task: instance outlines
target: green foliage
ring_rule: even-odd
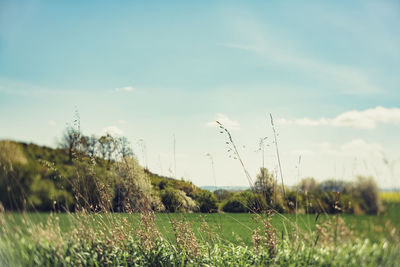
[[[361,200],[361,209],[365,211],[368,214],[375,214],[379,213],[382,209],[382,205],[379,196],[378,186],[375,182],[372,177],[365,177],[359,176],[356,181],[354,185],[354,190],[352,190],[356,196]]]
[[[236,195],[223,202],[222,205],[222,209],[224,212],[228,212],[239,213],[248,212],[248,208],[246,207],[246,203],[244,199],[237,195]]]
[[[206,239],[197,241],[198,252],[194,258],[184,248],[180,248],[174,241],[160,237],[155,240],[154,246],[150,247],[144,246],[142,240],[134,234],[130,234],[129,229],[136,229],[137,225],[117,220],[115,225],[109,227],[120,227],[114,231],[96,232],[94,226],[101,224],[100,230],[104,227],[101,220],[94,225],[86,223],[91,216],[82,218],[85,223],[77,226],[72,231],[60,232],[57,227],[57,220],[50,220],[47,224],[36,226],[30,224],[24,224],[26,235],[18,235],[4,224],[0,231],[0,264],[7,266],[398,266],[400,262],[399,245],[397,241],[391,241],[384,239],[373,242],[368,239],[359,238],[352,240],[340,240],[336,243],[323,243],[322,235],[316,240],[317,233],[310,232],[310,237],[305,236],[299,239],[292,235],[288,238],[280,239],[274,251],[266,249],[258,249],[253,245],[245,245],[238,241],[231,242],[225,241],[210,242]],[[240,221],[248,227],[255,221],[250,219],[252,215],[246,215],[249,221]],[[107,224],[116,219],[106,218]],[[235,214],[236,219],[240,219],[241,214]],[[237,227],[228,230],[234,230],[247,227]],[[282,225],[281,218],[276,224]],[[211,232],[215,237],[220,233]],[[198,220],[199,215],[192,214],[198,216],[192,220]]]
[[[212,194],[198,188],[190,182],[157,175],[141,167],[133,156],[121,157],[122,153],[132,155],[127,140],[104,136],[99,139],[79,135],[80,141],[74,144],[73,162],[69,162],[69,149],[53,149],[32,144],[19,143],[8,141],[0,141],[0,200],[7,210],[22,210],[20,209],[47,211],[52,209],[63,210],[74,210],[78,207],[98,211],[101,207],[116,211],[138,211],[143,204],[144,195],[146,198],[146,205],[157,211],[164,211],[164,202],[169,206],[168,211],[190,211],[215,212],[218,204],[224,212],[259,212],[266,209],[272,209],[279,212],[320,213],[359,213],[376,214],[383,210],[376,185],[372,178],[359,178],[354,182],[346,182],[334,180],[325,181],[319,184],[312,178],[304,178],[294,190],[288,189],[284,198],[272,174],[261,168],[254,186],[254,191],[234,192],[223,190],[217,190]],[[340,192],[338,196],[333,192]]]
[[[223,202],[233,196],[234,194],[233,192],[223,189],[217,189],[219,190],[215,190],[213,193],[217,199],[219,203],[220,202]]]
[[[297,204],[299,211],[310,213],[357,213],[378,214],[382,209],[382,205],[379,197],[377,185],[372,178],[358,177],[355,182],[346,182],[332,179],[324,181],[319,184],[312,178],[305,178],[298,184],[296,192],[292,191],[287,194],[287,201]]]
[[[274,195],[277,188],[276,179],[273,174],[269,172],[266,168],[260,168],[260,172],[261,173],[257,174],[256,180],[254,184],[254,190],[257,194],[261,194],[265,199],[266,203],[269,207],[272,207],[274,203]]]
[[[202,191],[190,182],[160,176],[143,169],[137,162],[128,146],[128,141],[122,138],[115,144],[118,149],[110,154],[108,149],[110,137],[103,137],[104,158],[92,155],[102,155],[98,139],[93,136],[89,137],[80,135],[79,143],[73,143],[74,150],[70,162],[68,149],[55,149],[29,144],[6,141],[0,141],[0,201],[7,210],[34,210],[47,211],[55,209],[72,211],[81,208],[97,211],[105,208],[116,211],[138,211],[142,205],[150,206],[153,210],[160,211],[165,209],[161,201],[162,192],[167,188],[173,188],[177,190],[177,197],[180,201],[178,210],[187,211],[196,211],[197,205],[194,200],[197,196]],[[115,160],[118,151],[129,156]],[[142,202],[146,195],[146,204]]]
[[[314,192],[318,190],[318,185],[317,181],[313,178],[312,177],[308,177],[302,179],[297,186],[297,190],[302,193]]]
[[[211,213],[216,212],[218,211],[217,200],[214,194],[208,191],[204,190],[203,190],[197,195],[196,200],[197,201],[199,206],[200,212],[207,213]]]
[[[253,212],[257,213],[260,212],[265,211],[266,207],[267,207],[266,202],[264,196],[260,194],[256,194],[250,191],[244,191],[234,195],[234,196],[225,201],[222,205],[222,210],[225,212],[236,212],[234,213],[243,212]]]
[[[183,200],[177,190],[170,187],[169,187],[162,191],[161,196],[161,200],[167,211],[171,212],[182,211],[183,209]]]

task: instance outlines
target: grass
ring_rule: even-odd
[[[0,222],[3,227],[0,231],[0,265],[9,266],[100,266],[259,266],[398,266],[400,263],[398,230],[400,225],[399,215],[400,203],[394,201],[383,215],[320,215],[316,221],[316,215],[275,214],[271,221],[273,227],[262,225],[261,221],[252,219],[256,216],[252,214],[236,214],[160,213],[155,215],[155,226],[151,222],[152,214],[145,215],[120,213],[108,214],[85,213],[80,215],[61,213],[54,214],[46,213],[1,213]],[[347,239],[340,225],[340,217],[354,235]],[[272,246],[268,239],[263,239],[263,231],[268,232],[273,239],[276,230],[277,244]],[[256,237],[260,241],[257,245],[252,242]],[[296,235],[297,231],[304,235],[297,239]],[[333,236],[331,229],[338,229]],[[158,230],[164,238],[159,239]],[[388,225],[388,221],[392,222],[392,229]],[[181,217],[189,224],[182,223]],[[253,232],[257,227],[261,232]]]
[[[185,218],[186,221],[191,223],[197,237],[201,239],[202,237],[201,227],[203,220],[213,229],[219,233],[221,239],[236,244],[251,246],[253,230],[262,224],[254,219],[254,214],[242,213],[203,214],[193,213],[158,213],[155,221],[158,228],[165,238],[172,241],[174,237],[170,221],[174,219]],[[349,229],[357,236],[361,238],[366,238],[376,242],[386,237],[385,224],[389,221],[400,229],[400,202],[387,203],[387,210],[384,214],[378,215],[352,215],[346,214],[341,216]],[[272,224],[276,229],[279,238],[292,233],[296,230],[296,224],[300,231],[305,232],[315,231],[315,224],[334,219],[334,215],[321,215],[316,222],[316,215],[312,214],[277,214],[272,217]],[[15,227],[27,228],[33,224],[45,224],[51,213],[6,213],[6,220],[10,222]],[[62,232],[67,232],[72,230],[74,226],[74,214],[60,213],[56,214],[59,218],[59,225]],[[134,226],[138,225],[139,219],[137,214],[116,213],[111,215],[117,220],[125,218]],[[107,220],[104,215],[98,214],[92,214],[92,219],[93,227],[97,226],[99,220]],[[29,222],[26,226],[23,222]]]

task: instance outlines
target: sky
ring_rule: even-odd
[[[9,139],[56,147],[67,124],[73,122],[75,111],[79,113],[82,131],[87,135],[109,133],[128,137],[139,161],[153,172],[192,181],[195,185],[246,186],[248,182],[240,163],[227,153],[227,136],[220,133],[215,121],[220,121],[230,132],[247,169],[254,180],[259,168],[263,165],[273,172],[279,174],[276,150],[270,116],[274,119],[283,177],[286,184],[294,185],[304,177],[314,177],[319,181],[333,179],[350,181],[359,175],[373,176],[381,188],[400,187],[400,3],[396,1],[117,1],[16,1],[0,0],[0,139]],[[264,162],[259,144],[264,137],[265,145]]]

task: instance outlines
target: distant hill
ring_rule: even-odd
[[[213,192],[216,190],[222,189],[225,190],[232,192],[235,192],[242,191],[250,189],[250,187],[246,186],[212,186],[202,186],[199,188],[204,189]]]

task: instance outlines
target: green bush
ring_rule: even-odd
[[[379,213],[382,209],[382,204],[378,194],[379,190],[377,185],[372,177],[365,177],[359,176],[354,185],[353,194],[361,200],[361,208],[368,214],[375,214]]]
[[[224,212],[228,212],[239,213],[248,212],[248,208],[246,206],[245,201],[241,198],[237,196],[234,196],[222,203],[222,209]]]
[[[218,211],[217,200],[214,194],[208,191],[204,190],[197,195],[196,200],[197,201],[199,206],[200,212],[207,213],[211,213],[216,212]]]
[[[170,187],[169,187],[162,191],[161,196],[161,200],[166,210],[167,211],[171,212],[182,211],[183,209],[183,200],[177,190],[174,189]]]
[[[226,212],[253,212],[258,213],[266,210],[267,206],[266,201],[263,195],[254,193],[250,191],[242,191],[244,192],[237,193],[226,201],[222,203],[222,210]]]
[[[223,202],[233,196],[234,194],[233,192],[223,189],[218,189],[213,192],[213,193],[217,199],[219,203],[220,202]]]

